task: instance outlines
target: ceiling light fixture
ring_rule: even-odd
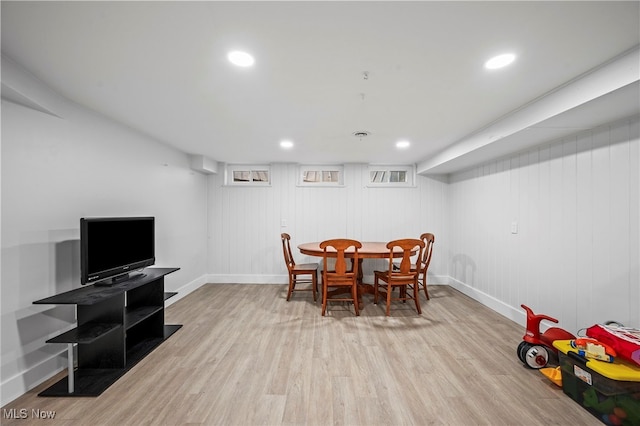
[[[294,145],[292,141],[288,140],[284,140],[280,142],[280,147],[284,149],[289,149],[293,147]]]
[[[497,69],[502,68],[511,64],[515,59],[515,55],[510,53],[502,54],[494,57],[486,61],[484,65],[486,69]]]
[[[405,149],[409,147],[410,146],[410,142],[405,140],[401,140],[401,141],[396,142],[396,147],[399,149]]]
[[[228,60],[233,64],[237,66],[244,67],[248,67],[253,66],[255,61],[252,55],[248,53],[241,51],[230,51],[227,56]]]
[[[355,131],[357,132],[353,132],[352,135],[360,139],[361,140],[366,137],[370,135],[370,132],[366,131]]]

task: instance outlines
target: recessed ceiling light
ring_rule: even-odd
[[[293,142],[289,140],[284,140],[280,142],[280,147],[285,149],[289,149],[293,147]]]
[[[515,59],[515,55],[510,53],[502,54],[494,57],[486,61],[484,65],[486,69],[498,69],[506,66],[511,64]]]
[[[401,141],[396,142],[396,147],[400,149],[405,149],[409,147],[410,146],[410,142],[405,140],[401,140]]]
[[[241,51],[230,51],[227,56],[230,62],[237,66],[244,67],[249,67],[253,65],[255,61],[252,55],[248,53]]]

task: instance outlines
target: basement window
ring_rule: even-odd
[[[344,174],[344,167],[341,165],[304,165],[299,167],[298,180],[298,185],[303,186],[343,186],[344,182],[343,176]]]
[[[270,186],[270,166],[266,165],[228,165],[226,168],[225,181],[225,185],[250,186]]]
[[[368,186],[373,187],[399,187],[413,186],[415,172],[413,166],[393,165],[371,165],[369,168],[369,182]]]

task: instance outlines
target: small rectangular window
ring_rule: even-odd
[[[225,183],[228,185],[270,185],[270,166],[236,165],[227,165],[227,172],[225,178]]]
[[[316,171],[307,171],[303,172],[303,182],[316,182],[320,181],[320,177],[318,172]]]
[[[269,172],[265,170],[253,170],[251,173],[253,183],[254,182],[269,182]]]
[[[328,182],[335,183],[339,181],[340,171],[326,171],[307,171],[303,172],[303,182],[310,183]]]
[[[369,166],[369,186],[413,186],[413,179],[414,171],[413,166]]]
[[[374,171],[370,172],[371,178],[371,183],[407,183],[407,171],[393,170],[386,171]]]
[[[233,181],[236,182],[247,182],[251,181],[251,172],[249,171],[234,171],[233,174]]]
[[[341,186],[343,183],[343,166],[300,166],[299,174],[300,178],[298,184],[304,186]]]

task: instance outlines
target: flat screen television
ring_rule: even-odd
[[[81,284],[110,285],[129,278],[130,272],[155,264],[155,217],[103,217],[99,218],[80,218]]]

